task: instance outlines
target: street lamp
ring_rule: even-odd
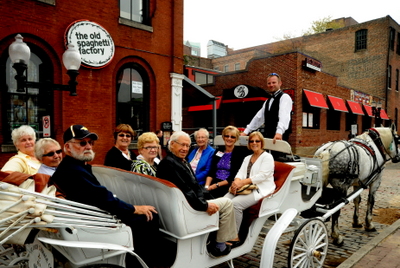
[[[30,50],[26,43],[23,41],[23,37],[19,34],[15,37],[15,41],[9,46],[9,54],[10,58],[13,63],[13,68],[16,70],[17,74],[15,78],[17,81],[17,92],[25,92],[25,88],[39,88],[44,87],[51,88],[54,90],[70,91],[70,96],[77,96],[76,89],[76,85],[79,83],[75,80],[79,74],[78,70],[79,70],[81,63],[81,57],[79,53],[72,44],[68,44],[68,49],[64,53],[62,59],[65,67],[70,78],[68,85],[53,84],[49,82],[39,83],[41,82],[33,82],[27,81],[27,78],[24,74],[27,70],[30,57]]]
[[[374,117],[375,115],[375,125],[377,125],[379,127],[381,124],[381,114],[380,116],[382,105],[380,101],[377,103],[374,101],[372,101],[371,105],[372,109],[372,113]]]

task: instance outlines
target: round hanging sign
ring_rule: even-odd
[[[248,95],[249,91],[250,90],[246,87],[248,86],[242,85],[237,86],[234,90],[234,93],[235,97],[240,98],[244,98]]]
[[[113,40],[109,33],[101,26],[99,24],[89,21],[85,20],[81,20],[73,23],[69,26],[66,32],[66,44],[73,44],[78,50],[81,55],[82,64],[88,67],[97,68],[102,68],[109,64],[113,57],[115,52],[115,48]]]

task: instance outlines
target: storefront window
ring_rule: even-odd
[[[52,94],[49,89],[35,88],[25,88],[25,92],[17,92],[17,82],[15,79],[16,72],[12,65],[10,58],[6,59],[6,76],[5,74],[7,90],[2,90],[2,107],[3,136],[6,143],[11,143],[11,131],[16,128],[22,125],[29,125],[35,129],[39,138],[42,138],[42,129],[41,118],[44,116],[52,115]],[[52,70],[51,65],[45,64],[46,60],[42,60],[38,55],[31,51],[31,56],[27,71],[27,80],[31,82],[38,82],[43,81],[53,73]]]
[[[133,66],[129,67],[126,67],[121,70],[118,76],[117,83],[117,124],[129,124],[137,133],[139,135],[143,132],[148,130],[148,105],[147,105],[149,92],[148,85],[145,73],[141,70],[140,66]]]

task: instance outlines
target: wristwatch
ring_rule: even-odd
[[[208,184],[206,187],[205,185],[205,189],[208,189],[209,188]]]

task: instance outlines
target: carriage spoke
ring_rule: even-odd
[[[302,224],[296,232],[293,238],[290,248],[289,252],[288,265],[289,267],[306,268],[321,268],[325,259],[328,246],[328,239],[326,227],[322,221],[318,219],[310,219]]]

